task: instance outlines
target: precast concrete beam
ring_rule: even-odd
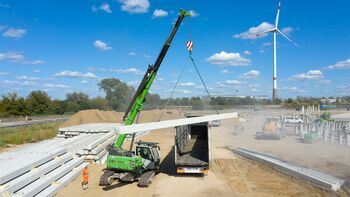
[[[297,178],[302,179],[315,185],[317,185],[327,189],[336,191],[343,185],[344,181],[343,179],[340,179],[324,173],[315,170],[302,167],[295,164],[292,164],[286,161],[281,160],[273,156],[258,152],[249,149],[243,148],[231,148],[232,151],[238,154],[256,161],[270,165],[283,172]]]

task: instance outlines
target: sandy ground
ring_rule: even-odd
[[[255,140],[254,135],[257,130],[261,129],[263,121],[265,115],[273,113],[269,111],[251,112],[243,112],[247,121],[242,131],[238,133],[234,130],[237,120],[225,120],[221,127],[212,127],[211,140],[212,160],[209,174],[204,177],[182,176],[178,176],[175,172],[173,148],[174,142],[173,129],[154,131],[141,138],[145,141],[154,141],[159,142],[162,156],[161,171],[156,177],[153,183],[147,188],[138,188],[136,183],[116,183],[109,187],[101,188],[98,184],[104,165],[90,165],[90,181],[88,190],[83,191],[80,184],[81,176],[75,180],[56,196],[162,196],[278,196],[335,196],[335,195],[309,185],[304,182],[296,180],[277,172],[268,166],[262,165],[241,157],[234,154],[225,147],[230,146],[240,146],[252,148],[262,151],[266,151],[282,157],[288,160],[296,161],[302,164],[322,170],[344,178],[348,177],[349,170],[349,148],[342,146],[336,146],[319,143],[308,145],[297,142],[293,136],[279,141],[271,141]],[[172,112],[167,118],[178,116],[181,114]],[[154,119],[156,115],[152,117],[144,117],[143,121]],[[346,196],[346,194],[341,193],[340,196]]]
[[[294,133],[291,129],[288,135],[281,140],[271,140],[255,139],[255,134],[262,130],[262,126],[264,123],[264,118],[269,115],[279,115],[282,110],[266,110],[262,111],[256,111],[244,112],[244,118],[248,121],[244,125],[244,129],[232,138],[231,145],[238,147],[245,147],[272,154],[286,160],[294,162],[307,167],[313,168],[340,178],[350,181],[350,147],[343,145],[333,144],[322,142],[321,140],[311,144],[307,144],[300,142],[298,137],[293,134]]]

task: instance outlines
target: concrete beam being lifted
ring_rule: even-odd
[[[119,134],[127,134],[140,132],[154,130],[173,127],[184,125],[194,124],[198,123],[207,122],[215,120],[227,119],[231,118],[235,118],[238,116],[236,111],[231,113],[228,113],[211,115],[196,117],[179,119],[154,122],[138,124],[129,125],[125,126],[126,125],[117,127],[117,130]]]

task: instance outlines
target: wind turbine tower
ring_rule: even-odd
[[[277,32],[279,33],[289,41],[293,43],[296,47],[298,45],[290,39],[278,29],[278,24],[280,11],[280,7],[281,3],[279,1],[278,6],[278,8],[275,21],[275,27],[269,30],[264,31],[258,34],[257,35],[257,36],[268,33],[273,32],[273,96],[272,94],[273,102],[277,97],[277,57],[276,59],[277,53],[276,40]]]

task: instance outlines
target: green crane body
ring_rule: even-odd
[[[131,125],[141,110],[146,97],[157,74],[157,72],[166,54],[177,31],[182,21],[185,16],[191,16],[190,12],[184,10],[180,10],[178,18],[175,24],[158,57],[154,65],[155,66],[149,65],[147,70],[128,108],[125,113],[124,118],[124,125]],[[111,171],[124,172],[122,171],[132,172],[137,174],[141,174],[148,169],[145,169],[142,156],[137,155],[131,155],[131,150],[123,150],[122,146],[126,138],[127,134],[120,134],[118,138],[110,149],[109,154],[107,158],[107,170]],[[112,154],[113,151],[119,153],[115,154]],[[159,162],[156,164],[159,165]]]

